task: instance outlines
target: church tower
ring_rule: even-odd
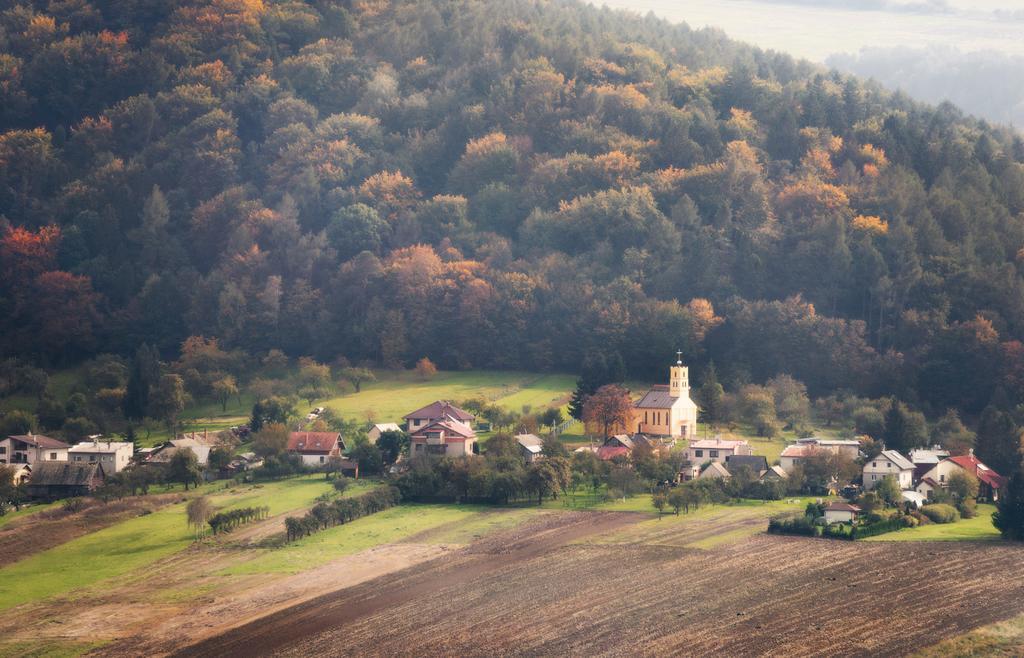
[[[681,359],[682,354],[681,351],[677,353],[677,362],[670,369],[670,395],[672,398],[689,397],[689,389],[688,368],[684,366]]]

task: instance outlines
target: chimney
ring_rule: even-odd
[[[974,448],[972,447],[970,448],[969,449],[969,456],[973,457],[974,455]]]

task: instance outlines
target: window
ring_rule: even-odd
[[[699,458],[702,457],[703,457],[703,450],[695,450],[694,453],[695,457]]]
[[[872,466],[873,468],[877,468],[877,462],[872,462]]]
[[[52,460],[57,460],[57,453],[55,452],[51,452],[50,455],[49,459]]]
[[[718,450],[710,450],[708,455],[712,458],[716,458],[720,455],[718,455]]]
[[[945,482],[945,474],[941,474],[940,477],[940,482]]]
[[[872,473],[871,480],[874,481],[877,479],[877,476],[873,474]]]
[[[322,465],[322,463],[325,463],[325,456],[320,455],[322,456],[319,457],[319,461]]]
[[[0,454],[6,454],[7,450],[6,446],[0,446]]]

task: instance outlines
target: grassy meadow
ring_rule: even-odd
[[[906,528],[893,532],[864,539],[863,541],[894,541],[903,542],[926,541],[985,541],[1000,540],[1001,536],[998,530],[992,525],[992,516],[996,509],[994,505],[983,504],[977,506],[977,515],[971,519],[962,519],[954,523],[944,524],[930,524],[913,528]]]
[[[178,502],[155,512],[131,519],[80,537],[0,569],[0,610],[62,594],[137,570],[188,547],[193,542],[194,532],[187,527],[184,502]],[[200,488],[200,492],[207,493],[214,506],[223,510],[252,506],[269,506],[271,516],[308,506],[321,494],[331,491],[331,484],[321,476],[304,476],[265,484],[223,489],[223,483],[216,483]],[[353,487],[353,492],[366,485],[361,483]]]

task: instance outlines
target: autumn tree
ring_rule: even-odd
[[[425,381],[433,378],[437,373],[437,366],[428,358],[423,356],[416,364],[415,370],[418,378]]]
[[[583,420],[590,427],[600,428],[602,437],[606,439],[610,434],[610,430],[628,427],[632,419],[633,408],[631,399],[627,390],[616,384],[607,384],[597,389],[595,393],[586,399],[583,410]]]
[[[284,425],[280,423],[269,423],[264,426],[258,431],[254,435],[252,443],[252,450],[258,455],[262,457],[276,457],[284,454],[287,448],[290,435],[288,428]]]

